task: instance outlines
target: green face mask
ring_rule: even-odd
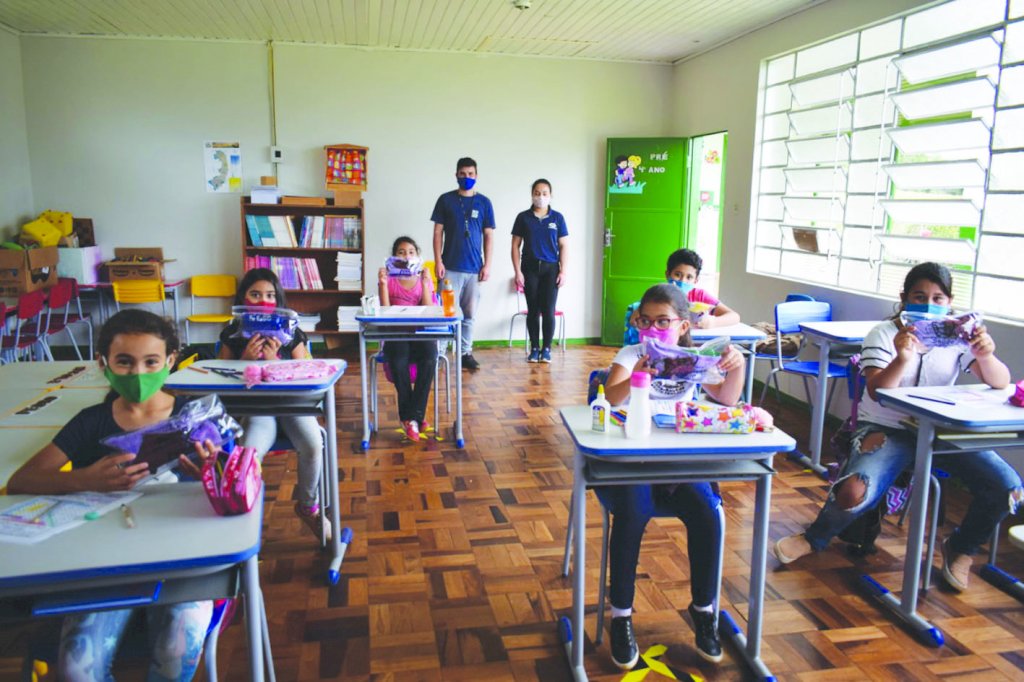
[[[134,374],[115,374],[108,365],[104,369],[104,375],[114,391],[127,401],[134,403],[144,402],[157,393],[165,383],[170,373],[170,366],[166,366],[159,371],[150,373]]]

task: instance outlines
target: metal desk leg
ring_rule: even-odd
[[[173,303],[175,326],[177,328],[180,322],[179,317],[179,296],[178,292],[182,285],[178,285],[171,288],[171,291]]]
[[[752,403],[754,372],[754,365],[756,358],[756,341],[751,341],[748,346],[749,352],[748,360],[746,370],[746,378],[744,400]]]
[[[563,615],[559,622],[559,631],[570,665],[574,680],[584,682],[588,680],[583,661],[585,635],[584,622],[585,598],[585,512],[586,490],[583,472],[584,458],[580,450],[575,450],[573,460],[573,490],[571,502],[572,518],[571,522],[574,546],[573,557],[573,595],[571,620]]]
[[[366,341],[362,324],[359,333],[360,358],[361,396],[363,434],[361,444],[361,448],[365,453],[369,448],[370,428],[368,412],[368,378]]]
[[[336,410],[334,388],[332,387],[325,397],[325,425],[328,433],[326,445],[328,466],[324,468],[323,475],[327,476],[331,515],[332,533],[331,551],[332,556],[328,572],[328,580],[331,585],[337,584],[340,576],[340,568],[353,534],[350,528],[340,528],[340,500],[338,478],[338,462],[337,439]]]
[[[827,399],[830,341],[822,338],[819,343],[818,368],[818,374],[815,386],[816,395],[812,413],[810,441],[809,440],[810,458],[806,455],[801,455],[796,459],[820,475],[826,475],[827,469],[820,464],[822,439]]]
[[[268,682],[276,682],[276,674],[274,668],[269,632],[269,627],[266,612],[265,602],[261,589],[260,592],[260,617],[263,637],[262,646]]]
[[[455,365],[456,373],[456,415],[455,430],[456,448],[463,448],[466,444],[463,436],[462,373],[462,343],[461,338],[462,324],[461,320],[456,322],[454,326],[456,342],[455,344],[456,354],[456,361]]]
[[[749,667],[760,680],[774,680],[775,678],[760,657],[760,646],[762,623],[770,505],[771,475],[767,474],[757,479],[755,505],[754,532],[751,562],[750,590],[748,603],[749,613],[746,637],[727,611],[720,611],[720,634],[731,639]]]
[[[930,487],[927,483],[931,470],[934,426],[929,420],[919,419],[915,463],[914,482],[911,500],[911,521],[907,531],[907,545],[901,599],[897,599],[889,590],[866,574],[862,578],[882,605],[898,617],[909,627],[916,638],[927,646],[940,647],[945,643],[942,632],[916,612],[920,576],[921,556],[927,512],[928,496]]]
[[[258,564],[258,555],[254,555],[245,561],[243,568],[243,591],[245,598],[245,616],[247,632],[251,678],[254,682],[263,682],[264,678],[264,646],[261,610],[263,609],[262,598],[259,585]]]

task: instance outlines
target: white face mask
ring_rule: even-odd
[[[532,202],[534,207],[541,209],[545,209],[549,206],[550,202],[550,197],[541,195],[537,195],[539,196],[534,196]]]

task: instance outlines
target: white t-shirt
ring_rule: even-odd
[[[652,378],[650,396],[651,400],[665,400],[676,401],[693,399],[695,384],[691,382],[686,382],[669,379]],[[639,360],[645,353],[644,343],[623,346],[613,360],[613,364],[622,366],[631,372]],[[628,394],[626,399],[622,404],[627,405],[629,400]]]
[[[900,380],[899,387],[928,386],[949,386],[954,384],[961,371],[966,371],[975,358],[963,345],[933,348],[923,354],[918,353],[913,356]],[[893,320],[886,320],[875,326],[864,339],[861,354],[861,368],[885,369],[897,356],[893,340],[899,329]],[[905,414],[882,406],[865,391],[859,404],[858,421],[865,421],[901,429],[900,420],[906,418]]]

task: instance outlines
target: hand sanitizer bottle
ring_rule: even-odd
[[[608,433],[609,429],[609,421],[611,408],[610,403],[606,400],[605,395],[604,384],[598,386],[597,398],[590,404],[592,421],[592,430],[596,432]]]
[[[644,372],[633,372],[630,381],[631,391],[625,426],[625,437],[630,438],[643,438],[650,435],[652,427],[652,415],[650,401],[650,394],[651,374]]]

